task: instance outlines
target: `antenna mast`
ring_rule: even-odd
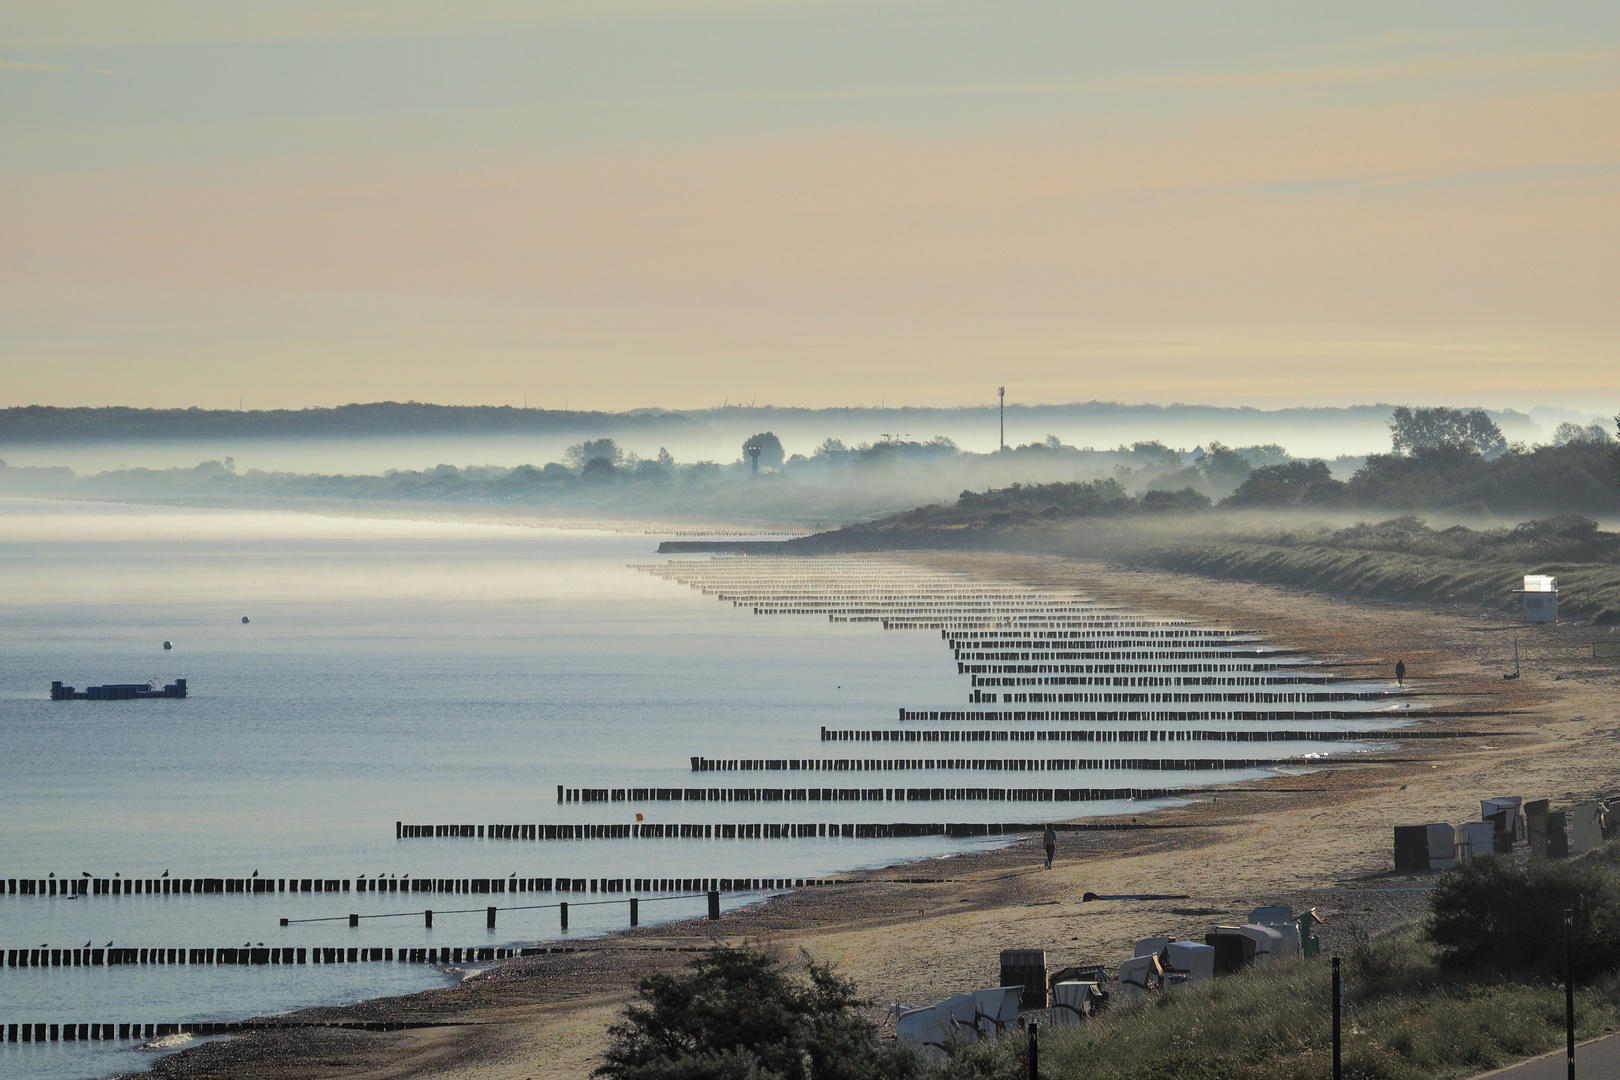
[[[1005,452],[1005,417],[1004,413],[1005,407],[1005,386],[998,386],[1000,421],[1000,440],[999,449]]]

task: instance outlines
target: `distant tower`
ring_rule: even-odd
[[[1005,442],[1005,420],[1004,416],[1005,402],[1005,387],[1001,385],[998,389],[998,393],[1000,404],[1000,450],[1004,451],[1006,449]]]
[[[752,475],[757,476],[758,468],[758,462],[762,449],[762,445],[758,441],[753,441],[748,444],[745,449],[751,459]]]

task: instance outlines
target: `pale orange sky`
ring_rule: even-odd
[[[0,205],[0,403],[298,406],[387,398],[608,408],[709,406],[725,398],[798,405],[980,403],[1004,382],[1024,401],[1105,399],[1276,405],[1397,400],[1603,410],[1620,399],[1620,32],[1607,12],[1530,16],[1484,5],[1332,15],[1256,6],[1238,26],[1201,7],[999,6],[901,1],[863,4],[653,4],[511,12],[492,1],[451,22],[414,7],[159,4],[141,25],[120,25],[101,4],[18,6],[0,25]]]

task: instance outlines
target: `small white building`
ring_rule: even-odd
[[[1541,575],[1526,575],[1523,580],[1522,596],[1523,600],[1523,618],[1525,623],[1550,623],[1557,621],[1557,580],[1555,576]]]

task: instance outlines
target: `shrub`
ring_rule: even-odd
[[[1594,859],[1571,861],[1534,861],[1525,866],[1495,855],[1471,859],[1443,874],[1433,894],[1427,936],[1438,948],[1442,967],[1494,969],[1517,977],[1538,975],[1558,979],[1563,975],[1563,912],[1567,907],[1575,911],[1575,974],[1578,981],[1620,969],[1620,873]]]
[[[876,1026],[858,1011],[867,1003],[856,999],[853,985],[822,965],[809,964],[807,981],[794,978],[774,958],[745,948],[718,948],[693,962],[684,975],[655,975],[639,983],[640,1004],[627,1007],[625,1021],[609,1028],[610,1046],[596,1075],[618,1080],[700,1080],[903,1080],[920,1074],[920,1062],[910,1050],[881,1040]]]

